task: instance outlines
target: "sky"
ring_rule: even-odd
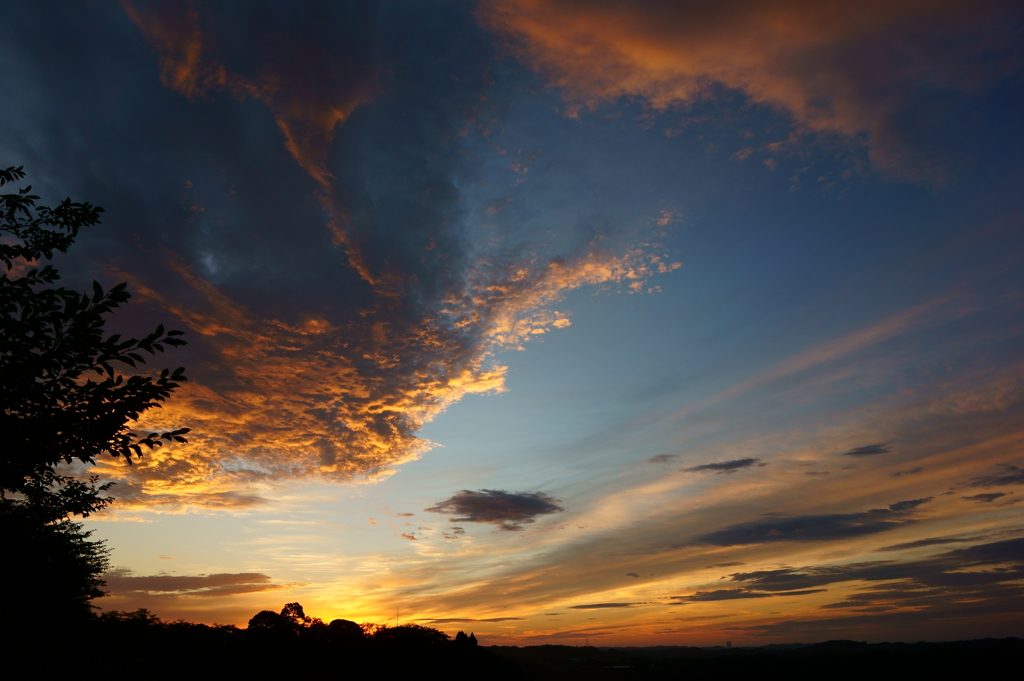
[[[92,471],[115,483],[113,506],[84,524],[113,551],[102,609],[148,608],[164,619],[244,625],[255,612],[298,600],[312,616],[472,630],[484,644],[745,645],[836,639],[915,641],[1024,636],[1024,7],[1014,2],[496,0],[421,2],[5,2],[0,30],[0,165],[22,166],[43,201],[86,200],[105,207],[104,219],[55,262],[71,287],[128,282],[133,300],[107,324],[112,332],[144,334],[160,323],[186,332],[187,346],[155,359],[150,368],[186,366],[189,380],[162,409],[145,413],[139,429],[190,428],[189,442],[148,453],[140,462],[100,459]]]

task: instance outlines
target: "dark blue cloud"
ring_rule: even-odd
[[[730,576],[731,581],[741,583],[743,588],[761,591],[779,592],[821,587],[836,583],[852,581],[875,582],[905,581],[916,589],[958,589],[969,590],[1014,582],[1024,577],[1024,539],[1013,539],[954,550],[925,559],[913,561],[876,561],[844,565],[811,566],[800,568],[786,568],[739,573]]]
[[[891,545],[879,549],[879,551],[889,551],[913,549],[936,545],[942,545],[956,543],[963,543],[982,540],[983,536],[969,536],[965,537],[935,537],[903,543]]]
[[[736,589],[782,594],[795,590],[820,589],[833,584],[854,583],[855,588],[847,599],[821,606],[828,610],[845,610],[850,614],[828,619],[788,620],[762,625],[754,625],[743,629],[794,636],[826,631],[833,632],[866,626],[877,632],[893,626],[893,635],[908,628],[924,632],[941,625],[942,631],[937,637],[963,637],[979,625],[1006,617],[1015,617],[1024,603],[1024,539],[1013,539],[954,550],[921,560],[903,562],[877,561],[842,565],[809,566],[732,574],[731,580],[739,585]]]
[[[733,460],[708,464],[682,469],[685,472],[713,472],[717,474],[731,474],[744,469],[756,466],[761,467],[768,465],[757,458],[745,458],[743,459]]]
[[[858,513],[813,515],[793,517],[782,517],[765,521],[738,524],[698,537],[693,543],[726,546],[781,542],[809,542],[832,541],[888,531],[913,522],[910,515],[919,505],[929,502],[930,498],[897,502],[884,509],[875,509]]]
[[[523,525],[534,523],[537,517],[564,511],[559,501],[541,492],[512,492],[485,489],[480,491],[462,490],[448,499],[424,510],[428,512],[450,514],[452,522],[480,522],[498,525],[499,529],[507,531],[521,530]]]
[[[962,499],[970,501],[988,503],[1005,496],[1005,493],[983,493],[969,496],[963,496]]]
[[[997,464],[997,472],[984,475],[973,478],[967,485],[971,487],[988,487],[1008,485],[1017,485],[1024,484],[1024,468],[1007,463]]]
[[[724,589],[710,591],[698,591],[691,595],[673,597],[673,604],[685,604],[689,603],[747,599],[754,599],[784,596],[800,596],[823,592],[827,589],[808,589],[780,592],[774,592],[754,591],[742,588]]]
[[[878,443],[854,448],[843,453],[842,455],[858,457],[878,455],[890,452],[891,450],[889,443]]]

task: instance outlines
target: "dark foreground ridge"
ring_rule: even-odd
[[[460,632],[453,638],[436,629],[412,624],[393,627],[337,619],[328,623],[306,616],[300,604],[289,603],[279,612],[265,611],[256,614],[244,629],[229,625],[206,625],[182,621],[165,622],[145,610],[103,613],[84,623],[72,634],[54,638],[52,631],[24,628],[8,635],[4,669],[30,678],[71,679],[143,678],[148,679],[271,679],[315,675],[327,678],[528,679],[728,679],[783,674],[798,678],[920,678],[925,674],[982,678],[1016,666],[1024,654],[1024,641],[1017,638],[934,643],[866,643],[847,641],[728,649],[681,647],[618,648],[547,645],[522,647],[478,645],[475,635]],[[39,655],[44,643],[54,654]]]
[[[792,678],[914,679],[934,674],[938,679],[961,673],[966,678],[984,678],[1002,670],[1016,668],[1024,655],[1024,640],[1016,638],[948,642],[890,643],[868,644],[863,642],[840,640],[808,645],[798,644],[729,649],[661,646],[644,648],[579,647],[551,645],[522,647],[490,647],[496,654],[516,662],[524,678],[540,680],[571,679],[755,679],[786,675]]]

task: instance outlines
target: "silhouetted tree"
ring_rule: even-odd
[[[179,331],[164,331],[162,326],[142,339],[122,339],[118,335],[104,337],[105,316],[129,300],[125,283],[105,291],[94,281],[92,292],[81,294],[51,285],[61,278],[51,265],[35,268],[40,259],[52,260],[54,252],[66,252],[82,227],[98,224],[101,208],[64,199],[57,207],[38,206],[29,186],[0,196],[0,261],[5,266],[0,278],[0,531],[4,541],[0,572],[0,582],[9,586],[5,606],[27,618],[37,617],[56,626],[72,626],[89,613],[89,600],[102,595],[100,575],[107,568],[105,549],[69,517],[73,515],[88,516],[112,501],[103,494],[111,484],[99,485],[96,476],[84,481],[58,472],[58,464],[76,461],[91,464],[104,452],[129,460],[168,440],[183,441],[187,428],[141,435],[132,431],[128,424],[150,408],[159,406],[185,378],[184,369],[164,370],[157,376],[123,375],[114,368],[117,363],[134,368],[145,361],[141,353],[163,352],[165,346],[183,345]],[[0,187],[25,178],[21,167],[0,169]]]
[[[269,610],[259,611],[248,623],[247,630],[251,636],[280,639],[292,639],[298,636],[298,630],[293,621],[281,614]]]
[[[51,636],[80,628],[92,616],[91,599],[103,596],[101,576],[108,568],[107,551],[100,541],[90,541],[90,532],[84,532],[80,524],[66,519],[47,523],[42,522],[24,507],[0,504],[0,527],[2,531],[3,556],[0,560],[0,578],[5,586],[4,605],[8,612],[17,614],[17,625],[11,624],[7,636],[17,639],[37,637],[40,627],[45,627]]]
[[[436,629],[414,624],[406,624],[395,627],[384,627],[376,631],[372,637],[374,642],[388,647],[417,648],[442,646],[450,641],[448,635]]]
[[[303,608],[300,603],[287,603],[281,610],[280,615],[290,621],[294,626],[299,627],[307,626],[312,623],[312,618],[306,616]]]
[[[119,363],[133,368],[146,361],[141,353],[153,354],[184,343],[180,331],[165,331],[162,325],[142,339],[123,339],[117,335],[104,337],[105,316],[130,299],[124,283],[105,292],[95,281],[91,292],[81,294],[62,288],[47,287],[61,278],[53,266],[33,267],[41,259],[52,259],[54,251],[67,252],[81,228],[97,224],[102,209],[87,203],[73,203],[67,198],[56,207],[38,206],[29,186],[10,194],[0,194],[0,259],[7,269],[0,277],[0,482],[0,495],[4,502],[32,506],[50,516],[49,523],[73,514],[87,516],[111,501],[100,494],[108,487],[58,474],[56,465],[77,460],[91,465],[102,452],[129,460],[166,440],[184,441],[185,428],[160,433],[136,434],[128,425],[148,409],[159,406],[185,378],[184,369],[164,370],[157,376],[123,375],[114,368]],[[25,177],[21,167],[0,169],[0,187]]]
[[[478,644],[475,634],[472,633],[468,636],[461,630],[457,632],[453,642],[457,647],[464,647],[469,648],[476,647]]]
[[[356,623],[352,621],[341,619],[335,619],[330,622],[328,626],[328,639],[332,644],[347,645],[353,645],[361,643],[365,641],[365,635],[362,627]]]

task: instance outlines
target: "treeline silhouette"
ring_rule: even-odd
[[[67,641],[44,629],[13,628],[8,634],[4,668],[31,678],[99,679],[133,677],[148,679],[277,679],[314,674],[335,678],[412,678],[573,680],[578,679],[729,679],[786,676],[793,678],[922,678],[928,676],[986,678],[1017,666],[1024,657],[1024,641],[1016,638],[916,644],[833,641],[817,644],[724,649],[666,646],[643,648],[605,648],[561,645],[515,646],[479,646],[475,634],[459,631],[454,638],[436,629],[415,624],[392,626],[338,619],[327,622],[306,615],[300,603],[287,603],[281,611],[261,610],[243,627],[163,620],[144,608],[130,612],[110,611],[96,614]],[[40,644],[48,644],[54,655],[40,655]]]
[[[916,644],[833,641],[817,644],[724,649],[666,646],[643,648],[601,648],[590,646],[543,645],[520,647],[479,645],[474,633],[458,632],[453,638],[434,628],[413,624],[393,626],[337,619],[327,622],[306,615],[300,603],[287,603],[280,612],[265,610],[253,615],[245,628],[163,620],[146,609],[102,612],[79,624],[71,637],[60,635],[68,630],[55,620],[52,627],[12,627],[5,635],[5,670],[31,678],[101,679],[128,677],[151,679],[277,679],[314,674],[335,678],[412,678],[572,680],[577,679],[724,679],[786,676],[793,678],[920,678],[928,676],[986,678],[1016,667],[1024,656],[1024,641],[1016,638]]]
[[[40,645],[60,647],[60,655],[5,655],[5,666],[12,665],[32,678],[137,678],[152,679],[209,678],[282,678],[320,672],[333,678],[370,674],[378,678],[395,678],[442,670],[462,678],[501,679],[524,679],[516,663],[478,645],[475,635],[459,631],[453,639],[438,629],[412,624],[392,626],[336,619],[327,623],[306,615],[300,603],[289,603],[279,612],[263,610],[251,618],[246,629],[230,625],[210,625],[181,621],[165,621],[146,609],[102,612],[79,626],[70,639],[52,633],[67,630],[53,621],[54,631],[15,628],[6,638],[11,650],[40,650]]]

